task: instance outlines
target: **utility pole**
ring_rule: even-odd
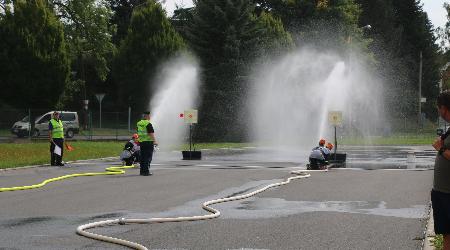
[[[419,101],[418,112],[418,116],[419,128],[423,127],[422,126],[422,114],[421,110],[422,94],[421,88],[422,82],[422,51],[420,51],[420,56],[419,73],[419,84],[418,93]]]

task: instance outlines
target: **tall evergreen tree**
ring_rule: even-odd
[[[245,81],[249,63],[254,57],[255,50],[261,31],[253,14],[254,4],[248,0],[230,0],[226,1],[200,0],[195,2],[194,14],[187,35],[190,44],[194,51],[200,58],[204,73],[203,77],[204,85],[201,99],[202,103],[199,112],[199,126],[196,132],[196,137],[203,141],[216,141],[220,140],[235,141],[240,139],[244,136],[242,115],[239,111],[243,104],[243,96],[246,90]]]
[[[185,47],[184,41],[171,25],[165,13],[160,4],[152,0],[148,0],[147,3],[141,5],[134,10],[127,35],[121,44],[117,58],[115,62],[114,79],[118,84],[118,96],[120,96],[121,103],[125,105],[127,104],[140,109],[147,109],[153,88],[151,81],[155,74],[156,69],[160,63],[172,56]]]
[[[112,38],[113,43],[119,46],[121,41],[126,37],[130,22],[131,17],[134,9],[135,8],[147,2],[147,0],[108,0],[111,9],[114,13],[111,18],[111,23],[117,26],[117,32],[113,36],[113,40]]]
[[[1,88],[0,99],[13,106],[24,108],[28,107],[39,108],[54,108],[65,87],[69,74],[69,62],[63,32],[63,27],[44,0],[14,1],[13,10],[6,9],[4,19],[0,19],[0,84]]]

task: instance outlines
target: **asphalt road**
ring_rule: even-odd
[[[293,181],[287,185],[269,190],[249,199],[214,205],[223,214],[217,219],[195,222],[132,225],[105,227],[93,231],[142,244],[151,249],[421,249],[428,213],[433,171],[428,168],[399,169],[397,160],[392,169],[385,169],[389,164],[388,160],[383,160],[384,166],[374,170],[352,169],[334,169],[325,173],[312,173],[310,178]],[[141,218],[186,216],[207,214],[201,208],[201,204],[205,201],[249,192],[291,176],[290,171],[302,167],[301,160],[293,156],[269,157],[254,150],[220,150],[206,153],[203,161],[180,161],[178,154],[156,152],[152,171],[155,175],[146,177],[138,175],[139,169],[128,169],[125,175],[113,176],[79,177],[49,184],[39,189],[0,193],[0,249],[126,249],[122,247],[78,236],[75,231],[78,226],[86,223],[113,218]],[[106,166],[121,165],[116,159],[72,163],[65,167],[40,167],[0,172],[0,187],[35,184],[45,179],[72,173],[103,171]],[[430,149],[413,148],[418,155]],[[390,152],[399,152],[391,148],[386,148]],[[353,162],[362,162],[352,156]],[[398,154],[394,158],[399,159],[404,157]],[[372,161],[380,162],[376,156]],[[430,162],[431,156],[424,162]]]

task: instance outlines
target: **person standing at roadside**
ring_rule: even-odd
[[[137,124],[137,130],[139,138],[140,150],[140,175],[148,176],[153,174],[149,171],[154,149],[154,146],[158,145],[155,138],[154,129],[150,121],[150,112],[144,112],[143,117]]]
[[[64,163],[62,162],[64,147],[63,148],[64,140],[64,133],[63,124],[59,117],[59,112],[55,111],[52,115],[52,119],[50,119],[49,124],[49,136],[50,146],[51,162],[51,166],[64,166]],[[57,145],[60,149],[60,154],[55,153],[55,148]]]
[[[436,139],[432,146],[438,151],[435,161],[434,172],[433,188],[431,192],[431,198],[433,210],[434,224],[435,234],[442,234],[444,239],[443,248],[445,250],[450,250],[450,136],[450,127],[449,130],[444,134]],[[437,103],[438,113],[445,121],[450,122],[450,91],[448,90],[438,94]]]

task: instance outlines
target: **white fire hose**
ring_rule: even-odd
[[[214,204],[238,200],[245,199],[267,190],[273,187],[281,186],[287,184],[292,180],[310,177],[310,174],[305,172],[324,172],[328,170],[297,170],[290,173],[298,176],[288,177],[285,181],[277,183],[270,184],[258,190],[245,194],[237,196],[206,201],[202,204],[202,208],[212,214],[184,217],[162,218],[132,219],[128,219],[124,218],[100,221],[82,225],[77,228],[77,234],[90,238],[103,241],[121,245],[140,250],[148,250],[146,247],[140,244],[121,239],[116,238],[93,233],[85,231],[86,230],[98,227],[105,226],[132,224],[146,224],[170,222],[193,221],[212,219],[220,216],[220,211],[208,206]]]

